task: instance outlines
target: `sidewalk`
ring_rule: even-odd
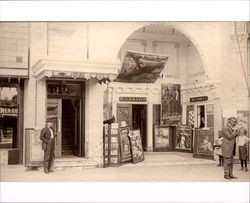
[[[193,158],[191,153],[166,152],[164,153],[145,153],[145,161],[136,164],[130,163],[123,164],[119,167],[98,168],[94,168],[70,167],[55,170],[55,173],[45,174],[42,167],[38,169],[40,170],[28,171],[27,172],[25,167],[20,165],[14,166],[1,166],[0,177],[1,181],[13,181],[38,182],[36,181],[54,182],[61,181],[66,182],[70,181],[84,182],[88,181],[97,182],[132,182],[136,181],[139,182],[144,181],[173,182],[192,182],[196,181],[201,182],[249,182],[249,172],[239,170],[240,166],[239,164],[234,164],[234,175],[239,178],[228,181],[223,178],[223,168],[217,166],[217,162],[210,160]]]
[[[145,155],[145,160],[142,162],[140,162],[135,164],[131,163],[124,164],[123,166],[126,167],[132,167],[151,166],[168,166],[187,165],[191,165],[210,164],[216,164],[214,160],[201,159],[193,158],[193,154],[192,153],[168,152],[146,152]]]

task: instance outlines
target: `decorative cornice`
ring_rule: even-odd
[[[199,84],[201,85],[191,84],[193,85],[189,85],[181,89],[181,91],[185,94],[195,93],[199,93],[209,91],[207,92],[212,91],[213,91],[217,89],[217,86],[214,84]]]

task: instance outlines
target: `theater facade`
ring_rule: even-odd
[[[0,148],[2,164],[21,164],[30,166],[39,164],[43,156],[39,139],[40,130],[44,127],[46,121],[53,121],[57,136],[56,155],[57,159],[68,157],[80,157],[93,163],[98,166],[103,166],[103,121],[115,117],[117,122],[126,121],[132,129],[140,129],[143,147],[143,151],[151,151],[156,153],[160,151],[174,151],[194,153],[199,158],[206,158],[210,152],[202,151],[201,143],[208,142],[213,143],[226,120],[230,116],[236,116],[241,124],[249,130],[250,123],[249,114],[250,105],[249,92],[250,68],[249,64],[250,42],[249,36],[250,30],[249,22],[47,22],[27,22],[14,23],[0,22],[0,36],[1,120],[1,139]],[[165,56],[168,58],[166,64],[154,82],[142,82],[136,79],[128,82],[118,80],[125,57],[128,52]],[[178,113],[178,122],[170,124],[162,118],[169,113]],[[174,92],[177,103],[166,103],[167,91]],[[190,130],[191,136],[179,137],[180,131],[188,134]],[[189,144],[183,145],[184,139]]]

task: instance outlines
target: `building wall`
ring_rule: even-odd
[[[247,90],[247,80],[245,76],[249,77],[249,44],[249,23],[243,22],[149,22],[99,22],[55,23],[38,22],[26,23],[10,23],[0,22],[0,67],[11,67],[18,70],[28,66],[28,48],[30,48],[30,62],[29,79],[25,81],[24,90],[24,128],[40,128],[44,125],[46,108],[45,102],[46,94],[44,81],[38,81],[33,75],[33,67],[42,59],[50,59],[56,62],[66,61],[83,62],[81,61],[108,63],[113,62],[122,64],[123,47],[127,46],[123,43],[133,41],[136,45],[130,43],[127,48],[134,48],[134,51],[143,51],[155,53],[163,53],[170,48],[171,52],[167,54],[177,55],[178,63],[172,63],[172,69],[166,70],[166,81],[158,80],[152,91],[158,90],[161,83],[183,83],[183,89],[189,88],[195,90],[196,86],[212,84],[215,88],[208,93],[216,104],[215,124],[217,129],[221,128],[223,109],[250,110],[249,92]],[[102,127],[103,87],[90,83],[86,87],[86,112],[86,119],[89,115],[90,122],[86,120],[86,142],[86,150],[89,156],[100,158],[101,150],[94,142],[102,143],[102,129],[96,129],[93,124],[97,122]],[[140,31],[143,27],[152,24],[159,26],[167,26],[176,29],[180,34],[174,37],[168,33],[153,33],[146,34]],[[156,93],[152,93],[148,98],[151,103],[156,103],[160,101]],[[191,92],[182,96],[187,99],[199,93]],[[91,104],[99,105],[98,110],[89,109]],[[150,115],[152,110],[150,105],[147,113]],[[0,76],[4,72],[1,68]],[[112,111],[115,112],[115,106]]]
[[[13,22],[9,23],[5,22],[1,22],[0,25],[0,68],[1,66],[0,72],[0,76],[16,75],[17,76],[24,75],[28,76],[28,42],[29,44],[28,28],[29,24],[20,22],[21,23],[15,23]]]
[[[89,80],[86,85],[86,87],[85,92],[86,90],[85,99],[85,150],[86,158],[89,158],[100,164],[102,164],[103,148],[103,128],[102,130],[103,122],[103,95],[105,88],[106,90],[106,85],[102,85],[98,84],[95,80]]]

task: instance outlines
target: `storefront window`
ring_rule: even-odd
[[[18,109],[17,88],[15,87],[0,87],[0,148],[12,148],[16,147],[17,133],[17,127]]]

